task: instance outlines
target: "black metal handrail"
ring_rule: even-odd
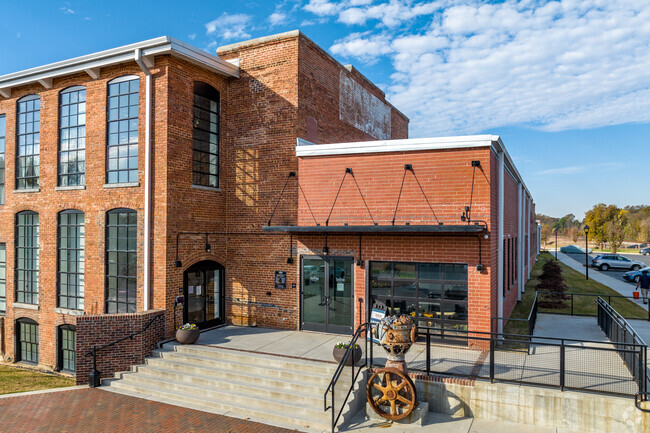
[[[331,427],[333,432],[341,416],[346,403],[354,388],[355,384],[362,369],[368,367],[368,339],[364,337],[365,343],[365,347],[364,354],[365,360],[363,364],[356,366],[354,360],[352,353],[360,336],[366,335],[371,328],[371,324],[367,322],[358,327],[349,344],[324,394],[324,411],[332,410],[332,423]],[[351,368],[351,384],[337,414],[335,404],[335,388],[350,357],[352,357]],[[331,403],[329,406],[327,401],[328,393],[331,393]],[[372,359],[372,341],[370,347],[370,356]],[[355,375],[355,366],[357,370]]]
[[[568,389],[607,394],[633,396],[636,391],[642,392],[647,390],[642,383],[636,380],[634,375],[630,378],[636,390],[610,388],[605,389],[589,386],[582,386],[569,379],[569,374],[575,374],[575,369],[568,365],[567,350],[604,353],[616,353],[621,356],[634,357],[639,374],[647,368],[647,346],[643,344],[622,342],[613,347],[611,342],[553,337],[533,337],[528,335],[466,330],[461,329],[453,330],[457,335],[449,335],[450,330],[442,328],[419,326],[419,336],[425,340],[425,365],[409,365],[409,370],[422,372],[428,374],[442,374],[446,376],[465,377],[475,379],[479,378],[496,382],[512,383],[554,387],[563,390]],[[531,378],[517,379],[499,374],[498,370],[509,364],[500,365],[495,354],[512,350],[526,350],[526,345],[529,349],[536,347],[556,348],[557,363],[550,362],[547,367],[558,375],[557,384]],[[471,342],[484,347],[483,351],[487,352],[485,358],[479,362],[489,366],[488,370],[476,369],[463,373],[463,369],[448,369],[436,370],[436,365],[441,365],[431,354],[440,356],[440,351],[456,347],[462,351],[462,346],[457,346],[458,343],[465,343],[469,349]],[[441,339],[443,345],[432,348],[433,339]],[[607,371],[593,373],[594,377],[607,377]],[[366,363],[371,366],[373,361],[371,354]],[[446,339],[452,345],[444,345]],[[446,358],[446,365],[451,360]]]
[[[107,348],[117,344],[128,339],[132,339],[136,336],[145,332],[157,318],[164,317],[164,312],[151,318],[140,331],[136,332],[112,342],[104,345],[100,347],[93,346],[92,350],[84,354],[84,356],[93,356],[93,367],[89,376],[89,386],[94,388],[95,387],[101,386],[101,373],[97,369],[97,353]]]

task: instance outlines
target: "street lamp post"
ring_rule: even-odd
[[[554,231],[555,235],[555,257],[556,261],[558,257],[558,243],[557,239],[558,235],[558,231],[556,227],[553,231]]]
[[[588,274],[589,264],[588,257],[589,259],[588,248],[588,237],[589,229],[590,229],[588,225],[585,225],[584,228],[586,246],[585,255],[585,273],[586,279],[587,281],[589,279]]]

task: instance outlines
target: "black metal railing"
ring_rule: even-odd
[[[639,383],[627,369],[621,366],[620,357],[625,356],[634,358],[636,365],[645,370],[647,362],[645,345],[630,343],[613,344],[609,342],[545,337],[534,337],[526,335],[455,330],[455,344],[439,344],[443,334],[443,329],[431,327],[419,327],[420,339],[408,352],[406,360],[409,371],[486,380],[501,382],[552,387],[564,390],[575,390],[616,395],[633,396],[646,390],[644,383]],[[370,355],[366,361],[366,365],[373,365],[377,360]],[[450,330],[444,329],[444,339],[451,339]]]
[[[342,414],[346,404],[357,382],[359,375],[365,368],[369,366],[368,361],[373,355],[372,342],[369,346],[366,336],[371,328],[371,323],[364,323],[359,326],[350,341],[349,346],[343,356],[324,394],[324,411],[332,410],[331,425],[332,433]],[[355,363],[353,353],[358,340],[361,336],[365,340],[365,346],[362,357],[364,362]],[[349,384],[345,383],[339,384],[339,381],[348,367],[350,371],[349,377],[351,380]],[[337,385],[340,385],[339,391],[342,391],[342,398],[337,398]],[[328,406],[328,395],[332,398]],[[348,366],[348,359],[350,362]]]
[[[595,301],[599,297],[605,300],[614,308],[621,310],[623,306],[622,302],[637,300],[637,298],[631,296],[617,295],[604,295],[585,293],[537,291],[532,304],[528,319],[509,318],[493,317],[493,329],[498,329],[498,323],[503,322],[503,329],[505,333],[507,322],[526,322],[529,335],[533,335],[538,313],[576,316],[591,317],[597,317],[598,313],[597,305]],[[627,314],[623,317],[627,319],[641,319],[650,320],[650,303],[647,314],[639,312]],[[583,297],[595,302],[589,302],[585,305],[581,305],[580,311],[587,311],[582,313],[577,312],[577,305]],[[550,306],[544,305],[549,301],[553,302],[556,305]]]
[[[89,386],[94,388],[101,386],[101,373],[97,369],[97,354],[101,351],[128,339],[132,339],[136,336],[145,332],[151,325],[154,321],[160,317],[164,317],[164,313],[155,316],[150,319],[140,331],[138,331],[100,347],[94,346],[92,350],[84,354],[84,356],[93,356],[93,364],[91,372],[89,376]]]
[[[636,332],[628,322],[607,302],[603,298],[598,297],[596,302],[598,307],[598,325],[615,347],[619,348],[623,345],[629,344],[633,344],[646,347],[644,355],[640,359],[634,354],[626,352],[620,352],[621,358],[632,376],[639,385],[639,393],[645,396],[647,389],[647,346],[645,342]]]

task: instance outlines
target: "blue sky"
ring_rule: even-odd
[[[644,0],[565,0],[554,2],[535,0],[485,2],[476,0],[369,0],[197,1],[25,1],[3,2],[0,26],[0,75],[167,34],[213,53],[217,46],[298,28],[343,63],[351,63],[383,89],[391,101],[411,118],[410,137],[493,133],[501,136],[535,198],[538,212],[560,217],[570,212],[580,217],[595,203],[650,204],[648,181],[650,170],[650,1]]]

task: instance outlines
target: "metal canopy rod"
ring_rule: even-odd
[[[471,187],[470,200],[469,205],[466,210],[466,216],[468,224],[471,222],[471,210],[473,199],[473,195],[475,180],[475,176],[476,168],[479,167],[480,169],[480,161],[478,160],[472,160],[471,164],[473,168],[472,177]]]
[[[292,171],[288,173],[288,175],[284,185],[278,198],[275,205],[271,215],[268,221],[267,225],[271,225],[271,221],[276,211],[287,185],[291,177],[295,177],[296,173]]]
[[[430,209],[431,210],[434,217],[439,224],[440,224],[440,222],[428,199],[428,198],[413,169],[411,167],[411,170],[410,170],[413,174],[413,176],[415,179]]]
[[[353,179],[366,208],[369,215],[373,224],[377,224],[376,223],[370,211],[362,192],[361,191],[359,186],[353,173],[351,171],[351,175]]]
[[[302,188],[298,178],[297,177],[297,182],[299,189],[303,196],[303,198],[304,198],[311,215],[314,221],[314,222],[317,226],[320,224],[318,224],[310,205],[305,194],[303,189]]]
[[[330,218],[334,208],[339,195],[342,188],[342,186],[346,177],[348,173],[352,174],[352,169],[350,168],[346,168],[345,171],[344,175],[339,185],[339,187],[333,203],[327,219],[326,220],[325,225],[328,226]]]
[[[412,168],[410,164],[405,164],[404,167],[404,171],[403,178],[401,184],[397,202],[392,221],[392,225],[395,225],[396,214],[397,214],[399,204],[401,197],[402,192],[405,179],[407,171],[411,169]]]

